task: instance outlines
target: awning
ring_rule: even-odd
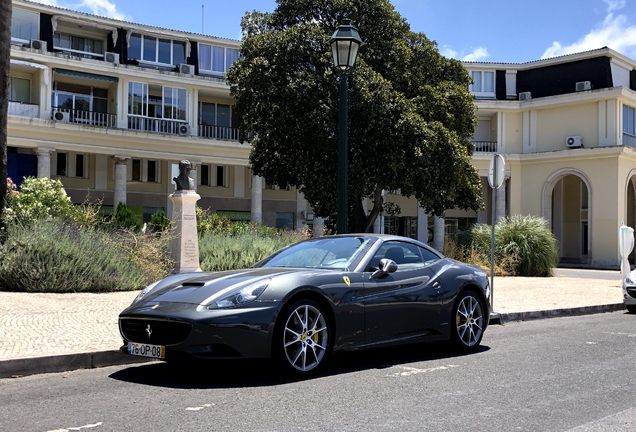
[[[44,70],[43,76],[44,84],[48,85],[50,81],[49,80],[50,73],[48,72],[49,68],[47,65],[40,64],[31,62],[14,59],[10,59],[10,65],[19,66],[24,68],[29,71],[33,69],[40,69]]]
[[[114,82],[118,82],[120,80],[116,77],[102,75],[83,72],[59,68],[55,68],[54,71],[55,73],[84,78],[101,80]]]

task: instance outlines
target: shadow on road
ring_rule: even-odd
[[[109,375],[112,379],[151,386],[185,389],[236,388],[246,387],[271,386],[372,369],[386,369],[396,366],[418,363],[417,368],[428,368],[425,363],[441,359],[461,357],[465,355],[477,355],[490,349],[483,345],[470,354],[457,353],[446,343],[431,343],[339,353],[332,356],[325,368],[318,372],[307,376],[290,376],[280,371],[271,360],[236,360],[170,364],[161,362],[132,366]]]

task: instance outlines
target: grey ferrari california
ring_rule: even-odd
[[[390,235],[372,234],[350,234],[311,239],[296,243],[277,252],[247,269],[218,272],[202,272],[171,275],[144,288],[131,305],[119,315],[119,328],[128,354],[166,360],[207,359],[273,358],[291,372],[306,373],[322,366],[333,351],[376,347],[393,344],[449,340],[461,351],[474,350],[480,344],[490,316],[488,277],[483,270],[445,257],[431,248],[413,239]]]

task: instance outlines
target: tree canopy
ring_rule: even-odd
[[[329,39],[343,18],[349,18],[358,29],[363,42],[356,65],[349,74],[348,137],[349,230],[356,232],[369,232],[383,205],[382,190],[400,190],[401,195],[415,197],[428,213],[440,215],[447,209],[455,208],[479,210],[481,206],[481,182],[470,160],[474,149],[468,139],[473,135],[476,120],[473,98],[468,89],[471,79],[460,62],[440,55],[435,42],[420,33],[415,33],[388,0],[277,0],[277,7],[273,13],[250,12],[242,20],[243,39],[240,59],[230,68],[227,77],[241,119],[240,140],[251,144],[250,162],[253,172],[272,184],[297,187],[313,208],[316,216],[335,218],[336,213],[339,110],[338,72],[334,70]],[[367,197],[374,203],[368,215],[361,203]]]

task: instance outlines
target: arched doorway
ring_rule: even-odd
[[[625,205],[626,214],[622,222],[626,225],[636,229],[636,170],[632,170],[628,175],[628,179],[626,184]],[[634,264],[636,261],[636,250],[633,250],[629,258],[630,263]]]
[[[587,264],[592,262],[592,196],[591,183],[585,174],[578,169],[566,168],[553,173],[546,182],[543,192],[543,217],[549,221],[552,230],[559,243],[559,255],[560,263],[569,264]]]

